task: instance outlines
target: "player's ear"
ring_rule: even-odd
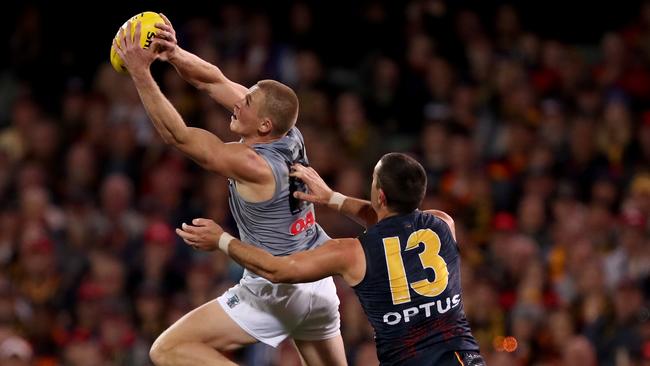
[[[378,200],[381,206],[387,206],[387,203],[385,194],[383,190],[384,189],[379,188],[378,191]]]
[[[265,135],[273,131],[273,125],[272,121],[268,118],[263,118],[261,123],[258,128],[259,132],[263,135]]]

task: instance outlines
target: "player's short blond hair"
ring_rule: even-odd
[[[257,83],[258,88],[264,93],[264,100],[260,108],[259,113],[259,117],[267,117],[272,121],[273,127],[272,134],[278,136],[284,135],[295,125],[298,114],[298,98],[295,92],[289,87],[277,81],[271,80],[262,80]]]

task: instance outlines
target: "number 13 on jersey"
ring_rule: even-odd
[[[430,229],[421,229],[412,233],[407,240],[405,251],[409,251],[413,249],[418,248],[420,244],[424,245],[424,251],[419,254],[419,256],[423,269],[430,268],[434,270],[435,276],[434,282],[425,279],[410,283],[410,287],[417,293],[423,296],[432,297],[440,295],[447,287],[449,274],[447,268],[447,264],[439,254],[441,247],[441,242],[439,237],[435,232]],[[402,257],[400,241],[399,237],[389,237],[383,239],[384,248],[389,276],[389,281],[392,297],[393,305],[407,303],[411,301],[408,279]]]

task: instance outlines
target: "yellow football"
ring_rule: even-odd
[[[122,29],[126,30],[128,22],[131,21],[132,27],[131,31],[133,36],[135,31],[135,27],[138,21],[141,23],[141,31],[140,44],[142,48],[149,48],[157,30],[155,26],[156,23],[164,23],[163,18],[158,13],[147,11],[138,14],[126,21],[120,28],[116,34],[115,38],[119,45],[119,41],[118,37]],[[110,62],[115,70],[121,73],[128,73],[128,72],[120,56],[118,55],[113,46],[111,46],[110,57]]]

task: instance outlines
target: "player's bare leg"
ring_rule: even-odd
[[[151,347],[150,356],[155,365],[160,366],[172,365],[177,366],[190,365],[194,366],[205,365],[236,365],[219,352],[230,351],[246,345],[255,343],[258,341],[240,328],[224,311],[217,300],[212,300],[188,313],[176,322],[159,336]]]
[[[343,342],[341,335],[329,339],[316,341],[294,340],[297,348],[302,358],[308,366],[346,366],[347,364]]]
[[[292,342],[293,346],[297,353],[300,359],[301,363],[302,366],[308,366],[307,362],[306,361],[300,352],[300,351],[297,346],[294,339],[291,339],[291,344]]]

